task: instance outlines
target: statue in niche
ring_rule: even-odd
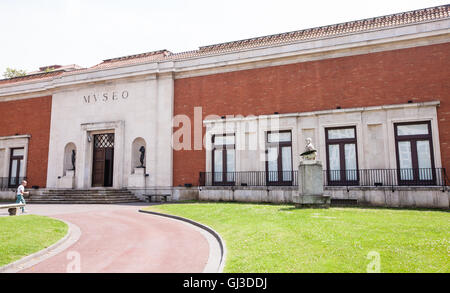
[[[306,142],[305,151],[299,155],[305,160],[316,160],[317,151],[312,143],[312,139],[310,138],[308,138],[304,141]]]
[[[144,145],[143,147],[142,145],[139,150],[140,154],[141,152],[140,157],[140,161],[141,165],[136,168],[145,168],[144,165],[145,149]]]
[[[76,151],[74,150],[72,150],[71,158],[72,168],[71,170],[75,170],[76,156]]]

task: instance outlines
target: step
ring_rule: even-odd
[[[27,199],[28,201],[33,200],[56,200],[60,201],[79,200],[87,200],[85,201],[94,200],[139,200],[138,198],[134,197],[112,197],[104,198],[100,197],[86,198],[61,198],[43,197],[39,197],[35,198],[31,198]]]
[[[141,202],[141,200],[135,196],[132,192],[126,189],[61,189],[63,190],[55,189],[49,189],[51,190],[46,190],[40,195],[34,195],[32,194],[26,199],[28,203],[39,204],[103,204],[126,203]]]
[[[75,202],[73,201],[80,202],[92,202],[97,201],[101,202],[114,201],[136,201],[136,202],[140,201],[139,199],[134,197],[134,198],[83,198],[74,198],[62,199],[56,198],[58,199],[52,198],[32,198],[27,200],[27,202],[37,202],[41,201],[58,202]]]
[[[130,191],[86,191],[78,190],[75,190],[71,191],[50,191],[52,192],[46,191],[45,191],[41,193],[52,194],[69,194],[73,193],[92,194],[107,194],[126,193],[130,193]]]
[[[79,192],[92,193],[96,193],[103,192],[101,193],[108,192],[131,192],[128,190],[124,189],[120,189],[102,190],[92,190],[74,189],[63,189],[59,190],[44,190],[44,192],[54,193],[67,192]]]
[[[44,196],[68,196],[72,195],[89,196],[110,196],[119,195],[117,196],[126,195],[131,195],[135,194],[130,192],[124,193],[84,193],[75,192],[71,193],[49,193],[35,194],[31,193],[30,196],[34,196],[32,195],[39,196],[37,195]]]
[[[96,203],[100,204],[121,203],[142,202],[132,194],[125,194],[123,195],[85,195],[71,196],[73,195],[62,196],[58,195],[58,196],[53,195],[51,196],[32,196],[26,199],[28,203],[54,204],[60,203],[61,204],[92,204]]]
[[[100,199],[96,198],[92,199],[67,199],[63,200],[59,199],[43,198],[38,198],[40,199],[31,199],[26,202],[46,201],[58,201],[62,202],[77,201],[83,201],[87,202],[96,201],[140,201],[139,199],[135,198],[122,198],[104,199]]]
[[[81,194],[76,193],[72,194],[41,194],[43,195],[37,194],[31,194],[30,197],[36,197],[40,196],[47,197],[51,197],[49,196],[55,197],[62,198],[74,196],[81,197],[93,197],[98,196],[105,197],[124,196],[133,196],[135,195],[131,193],[111,194]]]
[[[106,204],[123,203],[127,203],[140,202],[138,199],[137,201],[131,200],[109,200],[101,201],[97,200],[93,201],[60,201],[62,200],[55,201],[41,200],[37,200],[35,201],[31,201],[27,203],[38,204]]]
[[[74,194],[83,194],[87,195],[92,194],[129,194],[133,194],[133,193],[129,191],[113,192],[83,192],[77,191],[67,192],[61,191],[63,192],[44,192],[41,194],[53,195],[57,195]]]
[[[94,192],[109,191],[113,192],[118,191],[130,191],[127,189],[116,189],[110,188],[112,189],[48,189],[44,191],[47,191],[52,192],[69,191],[77,191]]]
[[[56,198],[61,199],[72,198],[115,198],[132,197],[136,197],[132,194],[112,195],[77,195],[73,194],[75,195],[32,195],[27,198]]]
[[[54,197],[56,196],[33,196],[26,199],[27,200],[45,200],[49,199],[54,200],[89,200],[93,199],[104,200],[125,199],[138,199],[134,196],[89,196],[91,197],[83,196],[70,196],[64,197],[60,196]]]

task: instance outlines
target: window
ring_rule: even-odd
[[[11,149],[9,175],[8,184],[10,188],[17,187],[20,183],[20,175],[22,168],[23,170],[24,158],[24,149],[22,148],[14,148],[16,149]]]
[[[212,154],[212,159],[213,185],[234,185],[235,179],[235,138],[234,134],[225,134],[223,135],[214,135],[212,138],[213,147]]]
[[[329,128],[325,129],[326,137],[327,173],[327,177],[329,185],[358,185],[359,179],[358,172],[357,149],[356,126],[350,127],[343,127]]]
[[[292,140],[290,131],[282,131],[278,132],[267,132],[266,149],[267,158],[266,161],[266,177],[267,185],[292,185],[293,176],[292,167]]]
[[[396,145],[396,155],[398,170],[398,180],[400,185],[410,185],[414,184],[425,185],[431,185],[435,184],[435,178],[434,159],[432,143],[431,124],[428,120],[428,122],[398,123],[394,125]]]

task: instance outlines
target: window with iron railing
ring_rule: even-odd
[[[293,178],[292,169],[292,138],[291,131],[279,131],[275,132],[267,132],[266,141],[266,175],[267,185],[292,185]]]
[[[432,185],[436,180],[436,175],[434,161],[434,157],[432,140],[431,125],[430,121],[420,122],[397,123],[394,125],[396,148],[396,157],[398,169],[398,180],[400,185],[409,185],[413,182],[425,185]]]
[[[234,185],[235,179],[235,138],[234,134],[225,134],[221,135],[212,135],[212,143],[213,147],[212,152],[212,169],[213,175],[212,180],[215,185]]]
[[[14,148],[12,149],[11,150],[10,159],[9,172],[8,183],[8,187],[12,187],[10,188],[17,187],[20,183],[20,177],[22,170],[23,172],[24,158],[24,148]]]
[[[326,128],[325,131],[326,146],[327,166],[328,171],[326,175],[329,185],[358,185],[359,177],[358,171],[357,148],[356,126],[352,126],[350,127],[340,127]]]
[[[324,174],[323,186],[359,186],[379,188],[384,187],[389,187],[391,188],[405,186],[435,186],[446,187],[450,182],[444,168],[423,168],[419,170],[409,169],[402,169],[402,171],[412,172],[412,174],[416,172],[426,174],[434,174],[435,181],[413,180],[408,180],[406,183],[398,180],[399,169],[357,169],[355,176],[359,179],[357,185],[353,184],[346,185],[344,184],[337,185],[336,182],[330,182],[327,177],[329,170],[323,170]],[[221,178],[234,178],[227,184],[219,184],[223,181],[215,181],[213,178],[219,174],[210,172],[200,172],[199,177],[199,186],[209,186],[220,185],[257,187],[279,185],[267,180],[270,175],[269,171],[240,171],[236,172],[220,173]],[[288,171],[293,180],[284,186],[298,186],[298,171]],[[343,172],[346,170],[334,170],[337,172]]]

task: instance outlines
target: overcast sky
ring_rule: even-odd
[[[105,59],[162,49],[178,52],[196,49],[200,46],[302,29],[400,12],[446,4],[448,1],[426,0],[328,1],[250,0],[166,0],[162,1],[140,0],[0,0],[0,80],[7,66],[32,72],[42,66],[57,64],[77,64],[84,67],[95,65]]]

